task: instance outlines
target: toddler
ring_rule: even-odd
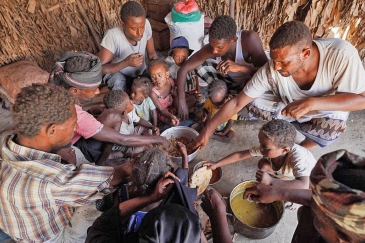
[[[184,36],[180,36],[173,39],[171,43],[171,48],[168,53],[168,57],[165,59],[170,66],[169,71],[171,79],[177,80],[177,73],[179,69],[188,58],[193,52],[189,47],[188,41]],[[195,71],[190,71],[187,75],[186,79],[185,92],[195,95],[198,103],[200,104],[204,103],[205,99],[200,90],[200,86],[207,86],[207,83],[200,79],[195,73]]]
[[[114,119],[114,123],[111,127],[117,130],[122,134],[127,135],[137,134],[135,130],[134,123],[146,128],[151,129],[154,135],[159,135],[159,129],[138,116],[134,108],[133,103],[126,92],[119,90],[114,90],[107,93],[104,97],[103,101],[106,109],[97,119],[103,123],[103,118],[109,116],[113,114]],[[144,150],[144,147],[129,147],[117,145],[116,144],[112,147],[112,151],[111,155],[113,158],[118,157],[125,157]]]
[[[316,163],[316,160],[310,151],[303,147],[294,143],[296,135],[296,129],[292,124],[284,120],[277,120],[273,120],[263,125],[259,131],[258,137],[260,145],[254,147],[250,149],[234,153],[216,162],[217,163],[210,162],[203,164],[213,170],[219,167],[243,160],[255,156],[263,156],[263,158],[259,160],[256,176],[257,181],[263,184],[272,186],[299,189],[309,189],[309,177],[312,169]]]
[[[215,80],[208,85],[208,98],[205,103],[203,107],[203,114],[200,122],[196,129],[200,131],[204,125],[215,115],[224,104],[230,100],[230,99],[227,95],[228,90],[225,82],[221,80]],[[235,133],[232,127],[234,123],[234,120],[237,120],[237,113],[231,119],[217,127],[216,130],[212,136],[213,139],[223,142],[227,143],[231,141],[235,137]]]
[[[150,80],[146,77],[143,77],[134,79],[132,84],[130,96],[134,104],[134,105],[137,115],[148,122],[152,123],[155,126],[157,126],[157,114],[156,107],[150,97],[149,98],[152,88],[152,84]]]
[[[154,85],[151,94],[151,98],[156,107],[158,111],[158,120],[164,123],[175,126],[179,124],[179,119],[174,115],[175,111],[176,103],[176,98],[174,103],[174,97],[176,93],[174,82],[169,76],[168,66],[165,61],[156,59],[157,60],[153,60],[149,63],[148,70],[152,81]]]

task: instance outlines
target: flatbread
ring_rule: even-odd
[[[201,166],[203,167],[198,168],[191,176],[189,180],[189,187],[192,188],[197,188],[197,194],[199,195],[203,193],[208,186],[211,178],[212,176],[212,171],[205,166]]]

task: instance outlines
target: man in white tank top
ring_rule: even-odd
[[[239,76],[250,77],[262,66],[267,62],[267,57],[263,49],[261,40],[256,32],[250,31],[243,31],[242,30],[239,43],[236,34],[237,29],[235,21],[229,16],[225,15],[216,18],[211,25],[209,32],[209,43],[190,57],[180,68],[177,75],[177,81],[179,101],[179,107],[178,111],[180,118],[185,119],[188,117],[188,110],[186,104],[184,90],[187,73],[197,68],[205,62],[208,58],[214,59],[219,57],[223,60],[217,64],[216,69],[223,75],[235,76],[239,84],[233,83],[232,86],[236,88],[240,86],[250,78],[242,79]],[[240,62],[245,59],[245,63]],[[235,48],[239,45],[239,49]],[[236,60],[240,61],[237,63]]]

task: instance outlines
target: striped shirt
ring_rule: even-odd
[[[107,192],[114,173],[113,167],[102,167],[84,164],[79,167],[68,164],[67,165],[61,164],[61,157],[55,154],[48,153],[18,145],[13,141],[14,135],[12,132],[5,132],[0,137],[1,158],[0,165],[0,228],[18,242],[42,242],[50,239],[64,229],[73,215],[74,207],[88,205],[103,197]]]

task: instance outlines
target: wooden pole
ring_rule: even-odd
[[[235,0],[230,0],[230,6],[229,13],[232,18],[235,19]]]
[[[77,0],[76,1],[76,2],[78,9],[80,13],[87,25],[90,32],[93,37],[97,47],[99,51],[101,51],[101,47],[100,45],[101,41],[100,38],[95,31],[88,17],[85,12],[83,7],[79,1]]]

